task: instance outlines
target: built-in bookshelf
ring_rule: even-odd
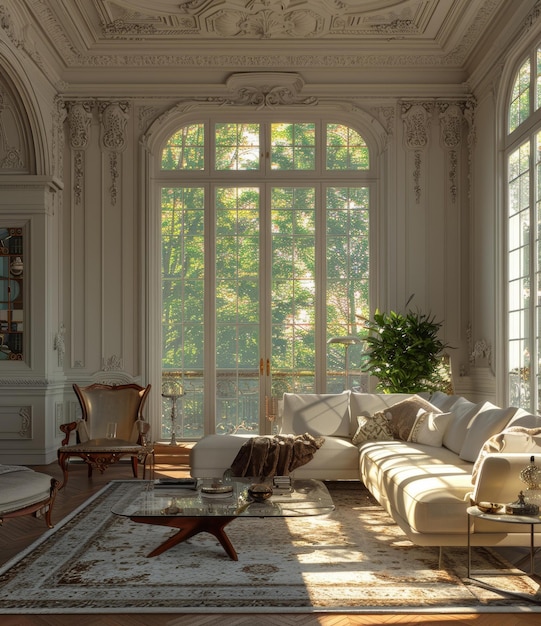
[[[0,227],[0,360],[23,360],[23,338],[24,318],[23,297],[24,263],[23,229],[19,227]]]

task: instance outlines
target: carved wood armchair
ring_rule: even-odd
[[[136,384],[111,385],[96,383],[85,387],[73,386],[82,410],[82,420],[60,425],[60,429],[65,435],[58,453],[58,461],[63,473],[63,482],[60,489],[66,485],[68,478],[68,465],[71,457],[79,457],[87,463],[89,477],[91,477],[93,469],[97,468],[102,474],[109,465],[117,462],[121,457],[130,456],[133,476],[137,478],[138,461],[144,461],[150,450],[147,446],[150,424],[145,420],[142,412],[152,385],[142,387]],[[74,432],[76,441],[70,445],[70,437]]]

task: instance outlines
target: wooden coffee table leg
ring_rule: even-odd
[[[225,551],[231,559],[237,561],[238,557],[237,553],[224,529],[235,517],[166,517],[162,518],[154,516],[134,516],[129,518],[134,522],[178,528],[179,530],[176,534],[169,538],[148,554],[147,557],[153,557],[158,555],[199,533],[206,532],[215,536],[223,547]]]

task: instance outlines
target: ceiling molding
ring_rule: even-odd
[[[223,82],[229,74],[246,71],[255,72],[300,71],[307,82],[379,83],[398,82],[416,84],[458,84],[468,80],[468,64],[487,31],[497,40],[494,24],[504,25],[497,19],[508,6],[508,0],[152,0],[0,0],[5,19],[20,23],[17,46],[26,50],[37,65],[68,92],[94,85],[149,85],[155,82],[172,85]],[[526,14],[535,6],[535,0],[521,0],[514,12]]]

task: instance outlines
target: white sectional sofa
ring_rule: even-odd
[[[467,509],[471,498],[481,501],[500,501],[504,503],[516,500],[520,490],[527,487],[519,479],[520,471],[538,451],[541,466],[541,437],[533,437],[534,429],[541,428],[541,418],[514,407],[497,407],[489,402],[474,403],[462,397],[436,393],[429,397],[406,394],[371,394],[346,391],[340,394],[284,394],[281,410],[281,433],[308,434],[325,437],[325,442],[308,463],[294,471],[294,477],[328,480],[360,479],[411,540],[418,545],[453,546],[467,544]],[[249,435],[213,435],[202,438],[192,449],[191,472],[194,477],[219,477],[229,468],[241,446]],[[529,528],[518,524],[504,529],[502,524],[476,521],[472,534],[472,545],[529,545]],[[494,447],[485,442],[497,441],[496,447],[505,448],[505,433],[516,426],[520,432],[512,433],[511,458],[504,449],[498,454],[507,461],[494,465]],[[471,480],[475,469],[476,481]]]

